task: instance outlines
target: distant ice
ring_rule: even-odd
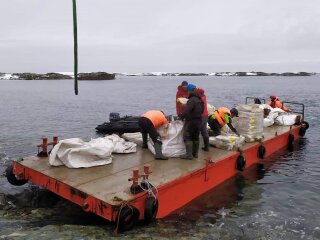
[[[3,73],[5,74],[0,74],[0,80],[7,80],[18,79],[18,76],[15,75],[10,73]]]

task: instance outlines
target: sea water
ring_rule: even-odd
[[[320,239],[320,163],[319,112],[320,75],[307,77],[216,77],[212,76],[194,77],[120,77],[112,81],[79,81],[79,96],[74,96],[72,80],[28,81],[0,80],[0,171],[3,172],[7,164],[15,158],[37,154],[37,146],[41,141],[40,137],[58,135],[60,139],[78,137],[87,140],[98,137],[95,131],[96,126],[108,120],[109,112],[118,112],[122,115],[138,115],[150,109],[161,109],[168,115],[175,114],[175,96],[178,85],[184,80],[192,83],[205,90],[208,102],[217,107],[223,106],[231,108],[243,103],[246,96],[257,96],[267,98],[271,95],[276,95],[281,99],[305,103],[305,119],[311,124],[305,138],[295,145],[295,150],[290,153],[284,149],[266,159],[267,172],[263,176],[257,175],[255,169],[248,170],[176,211],[166,218],[148,226],[138,226],[133,230],[119,235],[130,239],[152,238],[225,239]],[[113,237],[113,225],[99,218],[83,212],[81,208],[55,197],[33,185],[18,187],[11,186],[4,176],[0,176],[0,187],[1,203],[5,201],[0,208],[0,238],[41,239],[94,239]]]

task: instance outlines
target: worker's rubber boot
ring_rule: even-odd
[[[185,159],[192,160],[193,158],[192,152],[193,150],[193,142],[191,141],[185,141],[186,153],[186,154],[180,156],[181,159]]]
[[[142,144],[142,148],[148,148],[147,141],[148,143],[148,133],[142,133],[142,139],[143,143]]]
[[[194,158],[198,158],[199,145],[199,141],[193,141],[192,152],[192,154]]]
[[[162,152],[162,145],[158,142],[157,141],[154,145],[155,151],[155,159],[158,160],[168,160],[168,158],[163,155]]]
[[[203,138],[204,143],[204,147],[202,147],[202,150],[207,151],[209,151],[209,138]]]

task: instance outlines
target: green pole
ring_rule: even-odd
[[[74,44],[74,85],[75,95],[78,95],[78,52],[77,35],[77,21],[76,4],[76,0],[73,0],[73,26]]]

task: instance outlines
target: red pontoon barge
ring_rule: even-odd
[[[156,161],[150,151],[139,148],[135,154],[119,154],[114,156],[113,163],[108,165],[83,169],[71,169],[63,166],[57,167],[48,166],[48,157],[26,157],[21,161],[13,163],[7,170],[7,177],[10,182],[16,185],[21,185],[29,181],[53,192],[60,196],[81,206],[84,210],[98,215],[116,224],[118,229],[122,231],[132,228],[138,220],[143,220],[147,223],[156,218],[162,218],[235,175],[239,172],[255,164],[263,171],[263,159],[282,148],[292,147],[295,140],[304,135],[307,125],[303,124],[296,126],[272,126],[264,129],[264,141],[245,144],[241,152],[235,151],[229,151],[213,148],[208,152],[200,151],[198,159],[190,160],[185,160],[177,158],[171,158],[167,161]]]

